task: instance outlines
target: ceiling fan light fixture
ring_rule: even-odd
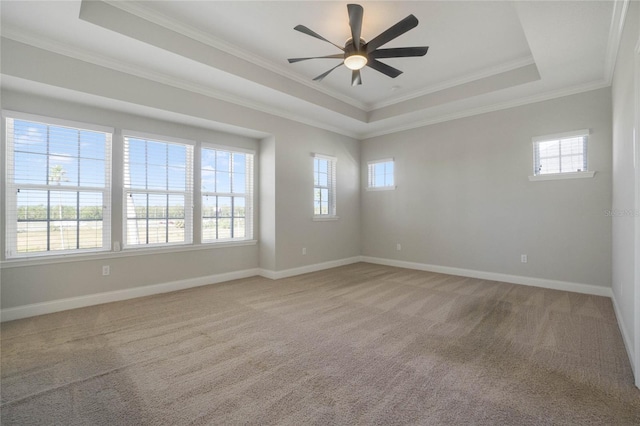
[[[395,78],[402,74],[401,71],[380,61],[379,59],[392,58],[400,58],[424,56],[427,52],[429,46],[415,47],[404,47],[380,49],[380,47],[395,39],[418,25],[418,19],[412,14],[390,27],[368,42],[361,38],[362,31],[363,11],[362,6],[355,4],[347,4],[351,37],[345,43],[344,48],[332,42],[303,25],[294,26],[294,30],[331,44],[343,52],[339,54],[299,58],[289,58],[288,63],[294,63],[307,60],[324,58],[341,59],[341,63],[314,78],[313,81],[321,82],[331,72],[344,64],[352,73],[352,86],[362,85],[361,69],[367,66],[391,78]]]
[[[345,58],[344,63],[346,67],[352,70],[358,70],[362,69],[366,65],[368,61],[366,56],[358,54],[354,54]]]

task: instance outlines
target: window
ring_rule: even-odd
[[[193,145],[187,141],[171,140],[158,140],[129,132],[124,132],[124,230],[126,247],[176,244],[188,244],[192,243],[193,191]]]
[[[553,175],[564,174],[574,174],[570,177],[589,177],[593,176],[593,172],[588,172],[587,153],[588,135],[589,129],[553,135],[537,137],[533,139],[534,157],[534,177],[544,178],[545,176],[553,178]]]
[[[51,254],[62,254],[110,249],[110,168],[112,129],[97,126],[17,113],[5,112],[7,163],[6,190],[6,258]]]
[[[395,189],[394,174],[394,159],[384,159],[382,160],[372,161],[368,162],[368,189],[371,190]]]
[[[201,183],[202,205],[202,243],[229,240],[253,239],[253,153],[234,151],[225,148],[203,147],[201,153]]]
[[[337,158],[316,154],[314,156],[314,216],[321,218],[328,218],[336,216],[336,166]]]

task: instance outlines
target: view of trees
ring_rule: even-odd
[[[67,205],[55,205],[51,204],[51,211],[50,220],[102,220],[102,206],[80,206],[79,212],[75,206]],[[166,206],[149,206],[148,219],[184,219],[184,206],[177,205],[175,206],[169,206],[168,215]],[[41,204],[39,205],[28,205],[18,206],[18,221],[47,220],[47,207]],[[147,218],[147,208],[144,206],[135,206],[135,214],[129,218]],[[219,217],[232,217],[230,206],[220,207],[218,214]],[[206,207],[202,214],[206,217],[216,217],[216,207]],[[245,217],[245,208],[239,206],[235,208],[234,217]]]
[[[78,216],[76,206],[56,206],[52,205],[50,220],[74,220],[79,218],[81,220],[102,220],[102,206],[81,206],[79,212]],[[45,205],[37,205],[33,206],[18,206],[18,221],[47,220],[47,209]]]
[[[143,219],[148,217],[150,219],[162,219],[166,218],[171,219],[184,219],[185,215],[184,210],[184,206],[180,205],[173,206],[169,206],[167,211],[167,206],[149,206],[148,215],[146,206],[135,206],[135,215],[128,214],[130,219],[136,218]]]

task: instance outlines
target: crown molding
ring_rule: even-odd
[[[290,120],[354,138],[358,138],[359,134],[315,120],[261,103],[252,101],[206,86],[194,83],[161,73],[145,69],[108,57],[33,35],[4,25],[1,31],[3,37],[38,48],[75,59],[121,72],[180,89],[203,95],[219,100]]]
[[[611,86],[607,81],[599,80],[591,82],[535,95],[526,97],[465,110],[454,113],[441,115],[403,125],[393,126],[380,131],[366,133],[358,135],[362,139],[366,139],[414,129],[440,123],[482,114],[516,107],[572,95],[599,89]]]
[[[629,4],[629,0],[618,0],[613,2],[613,10],[605,56],[604,75],[604,80],[608,82],[609,86],[612,83],[616,62],[625,22],[627,12]]]
[[[357,132],[351,131],[277,109],[267,105],[249,101],[243,98],[231,95],[206,87],[177,79],[160,73],[148,71],[114,59],[88,52],[16,30],[5,25],[2,29],[2,36],[9,39],[79,60],[181,89],[200,94],[272,115],[361,140],[427,126],[439,123],[543,101],[611,86],[608,81],[601,80],[535,95],[471,109],[449,114],[440,115],[426,119],[388,127],[383,130],[367,132]]]
[[[198,41],[212,47],[261,67],[306,86],[367,112],[406,101],[421,96],[515,69],[536,63],[531,55],[455,79],[444,82],[407,95],[375,103],[364,103],[321,85],[315,84],[283,67],[266,60],[261,57],[185,23],[177,21],[172,18],[139,3],[126,2],[111,0],[102,0],[107,4],[114,7]]]
[[[367,104],[356,100],[339,92],[331,90],[326,87],[314,83],[290,71],[284,67],[277,65],[226,41],[222,40],[194,27],[171,18],[138,3],[108,0],[104,0],[104,3],[163,27],[239,58],[301,84],[367,112]]]
[[[369,112],[416,98],[450,88],[499,74],[530,65],[535,63],[533,56],[532,55],[492,67],[458,78],[449,80],[426,88],[408,95],[394,98],[377,103],[371,104],[367,112]]]

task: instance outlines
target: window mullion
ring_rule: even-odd
[[[558,143],[558,156],[559,170],[561,174],[563,172],[562,167],[562,151],[563,141],[561,138]]]
[[[76,249],[80,249],[80,193],[76,191]]]

